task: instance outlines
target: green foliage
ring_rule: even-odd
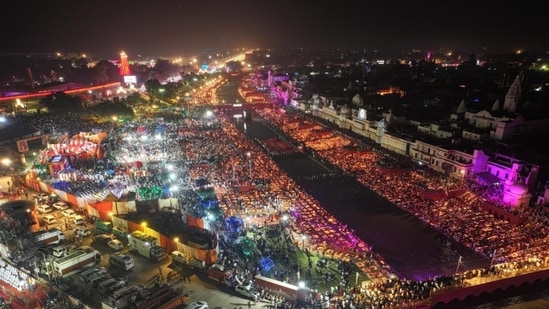
[[[40,104],[48,109],[49,112],[61,114],[77,113],[81,113],[85,110],[83,106],[81,98],[73,96],[68,95],[63,92],[56,92],[56,93],[49,95],[45,97],[40,100]]]
[[[99,84],[103,84],[108,82],[113,79],[112,78],[114,75],[115,77],[117,73],[117,69],[115,65],[106,60],[101,60],[103,61],[98,62],[93,69],[94,72],[93,77],[95,83]]]
[[[133,116],[133,111],[130,107],[120,102],[116,102],[106,101],[88,109],[90,112],[101,116],[108,117],[116,116],[127,115]]]
[[[145,82],[145,87],[149,96],[156,96],[159,94],[159,90],[162,86],[158,80],[159,79],[150,79]]]
[[[138,93],[134,93],[129,95],[124,99],[121,101],[123,102],[128,106],[134,107],[147,104],[147,101]]]
[[[239,61],[231,61],[226,63],[226,67],[230,70],[228,71],[238,71],[242,70],[243,67],[241,62]]]

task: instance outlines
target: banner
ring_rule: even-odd
[[[21,153],[26,152],[29,150],[27,140],[18,140],[17,143],[18,151],[21,152]]]

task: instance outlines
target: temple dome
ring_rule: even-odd
[[[340,112],[341,115],[350,115],[351,111],[351,108],[346,105],[345,105],[341,107]]]
[[[364,99],[359,95],[361,94],[356,94],[352,99],[352,104],[356,106],[361,107],[364,105]]]

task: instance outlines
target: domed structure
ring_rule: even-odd
[[[354,106],[362,107],[364,104],[364,99],[359,95],[361,94],[356,94],[352,99],[352,101],[351,101]]]
[[[341,107],[340,111],[340,115],[349,116],[351,113],[351,108],[346,105],[345,105]]]

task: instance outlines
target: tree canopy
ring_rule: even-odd
[[[49,112],[66,114],[67,113],[80,113],[84,111],[84,108],[82,102],[82,98],[68,95],[63,92],[56,92],[52,94],[45,97],[40,100],[40,104],[48,109]]]
[[[116,102],[106,101],[94,106],[89,108],[88,111],[97,114],[101,116],[108,117],[116,116],[118,117],[124,115],[129,116],[133,116],[133,111],[130,107],[120,102]]]

